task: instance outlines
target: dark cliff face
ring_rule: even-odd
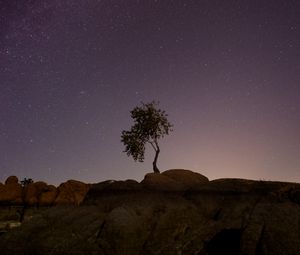
[[[207,179],[187,176],[188,172],[182,173],[183,177],[179,179],[181,172],[164,174],[149,176],[141,183],[132,180],[115,182],[109,181],[92,185],[83,203],[79,207],[59,206],[48,208],[33,209],[21,227],[8,232],[0,236],[0,246],[1,254],[126,254],[130,255],[153,254],[251,254],[255,255],[264,254],[300,254],[300,184],[254,181],[234,179],[223,179],[209,182]]]

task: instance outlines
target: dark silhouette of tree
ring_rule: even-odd
[[[125,147],[125,151],[128,156],[132,156],[135,161],[143,162],[144,158],[145,146],[147,143],[151,145],[155,152],[155,155],[153,163],[153,170],[156,174],[160,172],[157,166],[157,161],[160,150],[158,140],[168,134],[172,129],[173,125],[168,121],[167,117],[168,115],[162,110],[158,108],[158,102],[153,101],[146,104],[144,103],[140,106],[135,107],[131,112],[131,117],[134,121],[133,125],[129,131],[122,131],[121,140]]]
[[[33,180],[30,178],[26,179],[28,178],[25,178],[20,182],[23,187],[24,187],[30,184],[31,183],[33,183]]]
[[[26,211],[28,206],[25,199],[28,191],[28,185],[32,183],[33,183],[33,179],[29,178],[25,178],[20,182],[22,186],[22,193],[23,207],[21,211],[20,212],[20,222],[23,222],[25,214],[25,210]]]

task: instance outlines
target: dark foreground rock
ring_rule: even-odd
[[[163,254],[203,255],[208,254],[228,254],[277,255],[288,254],[295,255],[300,254],[300,185],[291,183],[255,181],[236,179],[222,179],[209,182],[205,177],[197,179],[193,172],[177,171],[149,177],[140,183],[132,180],[122,181],[108,181],[97,184],[91,186],[81,206],[57,206],[46,209],[42,208],[31,211],[30,216],[26,217],[21,227],[12,230],[0,236],[0,247],[1,255],[12,254],[30,254],[34,255],[47,254],[95,254],[103,255],[118,254],[122,255]],[[159,183],[168,187],[159,187]],[[179,179],[182,172],[183,178]]]

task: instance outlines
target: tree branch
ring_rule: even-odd
[[[149,140],[149,142],[155,151],[157,151],[157,149],[154,145],[152,141],[151,143]]]

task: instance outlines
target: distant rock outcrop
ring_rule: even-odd
[[[82,182],[73,180],[70,180],[66,182],[61,184],[58,188],[58,195],[56,198],[54,203],[57,205],[58,204],[71,204],[78,205],[82,202],[85,197],[85,196],[89,189],[89,185],[86,184]]]
[[[5,204],[12,203],[18,205],[18,204],[22,204],[23,200],[22,199],[22,187],[20,183],[19,185],[18,178],[15,176],[9,176],[5,182],[5,185],[1,184],[0,187],[0,204]]]
[[[39,201],[41,194],[47,190],[48,185],[44,182],[34,182],[36,183],[31,183],[25,186],[24,189],[24,203],[27,205],[32,206],[39,205]]]
[[[15,176],[10,176],[6,179],[5,184],[5,185],[9,185],[18,184],[19,181],[17,177]]]
[[[0,183],[0,205],[19,206],[46,206],[59,205],[63,204],[66,205],[70,204],[74,205],[78,205],[84,200],[85,196],[89,189],[89,185],[79,181],[71,180],[61,184],[58,188],[52,185],[48,185],[47,183],[40,181],[26,184],[23,188],[16,176],[11,176],[6,179],[5,185]]]
[[[53,205],[57,196],[58,192],[57,188],[56,187],[52,185],[48,185],[43,191],[40,195],[39,198],[39,202],[38,202],[40,206],[49,206]]]

